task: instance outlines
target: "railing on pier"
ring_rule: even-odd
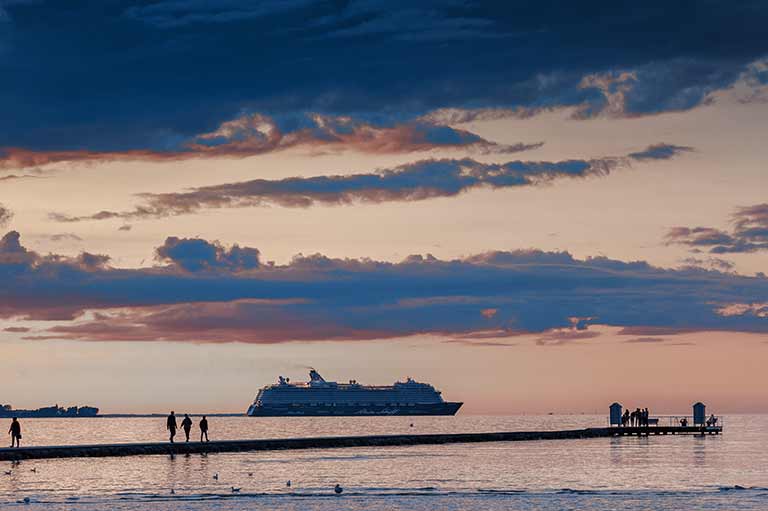
[[[712,416],[706,418],[704,424],[694,424],[694,417],[691,415],[661,415],[659,416],[649,416],[647,427],[691,427],[723,428],[725,420],[723,416]],[[630,423],[625,426],[629,427],[645,427],[647,426],[636,423]],[[610,418],[606,418],[610,427],[623,427],[622,425],[610,424]],[[711,419],[714,417],[714,421]]]

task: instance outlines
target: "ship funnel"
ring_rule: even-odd
[[[310,379],[311,381],[316,382],[325,382],[324,378],[314,369],[311,369],[309,373]]]

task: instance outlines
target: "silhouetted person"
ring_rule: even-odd
[[[188,442],[192,425],[192,421],[188,414],[185,414],[185,416],[181,423],[181,426],[184,431],[186,439],[186,442]]]
[[[11,436],[11,448],[13,448],[15,442],[16,447],[20,447],[20,441],[22,437],[21,432],[21,426],[16,417],[13,417],[11,425],[9,429],[9,433]]]
[[[622,422],[622,426],[626,428],[629,424],[630,418],[630,414],[629,410],[625,410],[621,420]]]
[[[637,427],[642,426],[642,412],[640,408],[636,408],[635,414],[636,416],[636,425],[639,426]]]
[[[173,443],[176,432],[178,427],[177,424],[175,413],[174,411],[171,411],[169,416],[167,418],[167,429],[170,435],[170,442]]]
[[[200,441],[203,442],[203,437],[205,437],[205,441],[207,442],[209,441],[208,436],[208,422],[206,416],[203,416],[199,423],[200,431],[201,432]]]
[[[643,412],[644,424],[644,426],[648,427],[649,425],[649,409],[646,407]]]
[[[632,411],[630,415],[630,424],[633,428],[635,426],[636,420],[636,412],[634,411]]]

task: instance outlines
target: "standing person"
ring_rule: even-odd
[[[11,448],[13,448],[15,442],[16,447],[20,447],[20,441],[22,437],[21,432],[21,426],[16,417],[12,417],[12,422],[9,429],[9,433],[11,436]]]
[[[625,410],[625,411],[622,417],[622,425],[623,427],[627,427],[629,424],[630,418],[630,414],[629,410]]]
[[[167,418],[167,429],[170,434],[170,443],[174,443],[174,439],[176,432],[177,428],[178,428],[176,419],[175,412],[171,411],[169,416]]]
[[[636,422],[636,412],[634,411],[632,411],[630,415],[630,421],[631,427],[634,427]]]
[[[208,422],[206,416],[202,416],[202,418],[200,421],[199,425],[201,434],[200,439],[201,442],[203,442],[203,437],[205,437],[205,441],[207,442],[209,441],[208,434]]]
[[[192,426],[192,421],[188,414],[184,414],[186,415],[181,423],[181,427],[183,428],[185,434],[186,440],[186,442],[189,442],[190,431]]]
[[[639,407],[637,408],[636,409],[636,417],[637,425],[638,427],[642,426],[642,411]]]

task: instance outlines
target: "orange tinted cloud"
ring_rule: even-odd
[[[273,118],[259,114],[249,114],[223,123],[214,131],[197,135],[183,142],[175,149],[165,151],[146,149],[119,151],[96,151],[86,150],[38,151],[15,147],[0,148],[0,170],[32,168],[59,163],[94,163],[112,161],[170,161],[200,158],[241,158],[295,148],[304,148],[316,152],[351,150],[360,152],[389,154],[418,152],[436,149],[461,149],[482,153],[513,153],[542,147],[543,142],[509,144],[501,144],[487,140],[471,132],[427,121],[413,121],[387,126],[378,126],[348,117],[308,116],[305,125],[293,130],[281,129]]]

